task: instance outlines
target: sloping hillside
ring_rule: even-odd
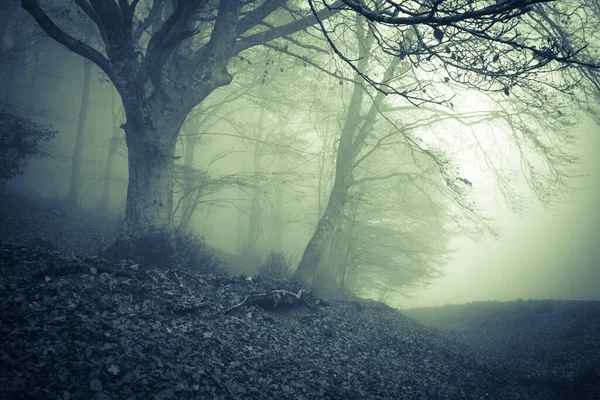
[[[265,281],[258,279],[191,274],[184,271],[135,270],[126,265],[108,265],[100,259],[75,259],[37,248],[28,248],[26,254],[40,253],[32,263],[52,257],[52,268],[27,276],[2,278],[0,289],[6,295],[0,306],[1,351],[0,394],[4,398],[114,398],[167,399],[184,398],[313,399],[484,398],[527,396],[509,381],[498,380],[487,366],[477,362],[474,355],[432,330],[421,326],[392,309],[374,302],[313,301],[285,311],[283,303],[272,312],[250,304],[228,311],[248,294],[276,289],[299,290],[290,283]],[[22,257],[24,248],[4,245],[0,250],[5,269],[19,267],[13,256]],[[31,271],[40,271],[30,264]]]
[[[114,217],[94,210],[65,208],[62,202],[43,199],[35,199],[6,194],[1,194],[0,199],[0,240],[11,242],[20,242],[43,239],[62,251],[79,255],[96,255],[113,240],[119,221]]]
[[[0,213],[2,241],[0,248],[0,399],[462,399],[529,399],[594,398],[597,382],[593,370],[588,369],[598,358],[596,305],[574,318],[557,321],[552,315],[574,315],[559,302],[550,312],[522,313],[517,309],[503,310],[502,306],[460,319],[457,314],[427,314],[442,329],[427,327],[378,302],[355,300],[323,300],[310,296],[293,307],[286,307],[285,298],[269,311],[256,302],[242,302],[248,296],[282,290],[297,294],[300,289],[295,283],[243,276],[205,275],[165,265],[156,270],[124,261],[111,262],[94,256],[93,246],[98,237],[115,228],[107,221],[105,225],[81,212],[78,217],[54,209],[50,203],[14,202],[9,200],[10,212]],[[550,330],[541,335],[535,329],[528,331],[529,320]],[[541,347],[535,343],[534,334],[544,338]]]
[[[403,313],[425,325],[438,328],[448,337],[460,341],[482,357],[486,363],[512,376],[517,376],[521,384],[529,386],[540,392],[550,392],[569,399],[582,398],[600,398],[600,302],[596,301],[521,300],[510,302],[484,302],[409,310]]]

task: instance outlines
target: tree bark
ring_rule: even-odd
[[[320,218],[315,231],[308,243],[305,249],[301,260],[293,278],[311,287],[318,271],[319,264],[324,253],[331,240],[332,235],[334,234],[337,223],[342,214],[344,207],[348,200],[349,184],[349,179],[339,178],[336,177],[328,202],[322,217]]]
[[[65,201],[69,206],[74,207],[78,206],[78,199],[81,169],[81,160],[83,151],[85,130],[89,103],[91,76],[91,70],[92,64],[86,59],[83,64],[83,88],[75,141],[75,145],[71,160],[71,169],[70,186]]]
[[[136,110],[125,110],[128,120],[124,126],[126,141],[128,149],[128,169],[129,173],[123,234],[129,237],[143,236],[154,229],[165,229],[170,228],[172,221],[173,193],[173,177],[176,137],[188,111],[172,114],[155,112],[144,107]]]

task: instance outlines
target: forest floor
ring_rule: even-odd
[[[600,391],[600,302],[540,301],[503,303],[487,303],[400,312],[374,301],[309,299],[293,308],[281,304],[270,312],[252,303],[233,308],[251,294],[281,289],[296,293],[301,289],[292,282],[242,276],[203,275],[181,270],[150,270],[126,261],[106,261],[97,254],[114,234],[117,223],[90,211],[66,212],[56,202],[27,200],[5,195],[0,201],[0,399],[436,399],[599,399]]]

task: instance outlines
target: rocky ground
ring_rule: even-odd
[[[97,252],[115,232],[116,224],[90,212],[68,213],[50,202],[35,202],[5,196],[1,203],[0,225],[0,399],[436,399],[595,399],[598,394],[598,371],[600,348],[597,304],[569,307],[557,301],[549,313],[519,313],[517,309],[481,313],[476,317],[425,318],[414,311],[410,315],[436,327],[425,326],[395,310],[376,302],[355,300],[324,300],[304,295],[295,283],[243,276],[205,275],[174,269],[148,269],[127,260],[103,260]],[[302,300],[290,305],[286,296],[297,294]],[[269,303],[248,301],[253,298],[270,299]],[[505,319],[514,317],[517,322],[510,326]]]

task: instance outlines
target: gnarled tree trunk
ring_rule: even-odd
[[[312,14],[274,27],[270,26],[266,31],[254,32],[253,27],[262,27],[275,11],[285,6],[285,2],[261,2],[251,5],[235,0],[222,0],[210,5],[194,0],[167,2],[156,1],[150,3],[107,0],[75,1],[87,24],[93,23],[100,34],[102,51],[61,29],[58,17],[48,14],[38,0],[21,0],[22,6],[49,36],[72,51],[96,63],[106,74],[121,95],[127,119],[124,127],[129,154],[129,183],[122,237],[129,235],[138,236],[152,228],[170,227],[172,221],[174,151],[177,134],[187,114],[217,88],[231,84],[233,77],[227,69],[230,60],[245,50],[303,30],[337,13],[343,3],[337,2]],[[214,21],[198,24],[197,14],[208,11],[215,14]],[[195,41],[191,38],[197,35],[202,39]]]
[[[124,233],[129,236],[142,236],[153,229],[170,228],[172,220],[173,192],[173,174],[176,137],[187,112],[171,118],[164,115],[156,114],[152,117],[152,124],[144,124],[131,118],[132,110],[127,111],[128,120],[124,127],[128,152],[128,169],[129,173],[124,226]],[[135,113],[144,113],[144,109]]]

